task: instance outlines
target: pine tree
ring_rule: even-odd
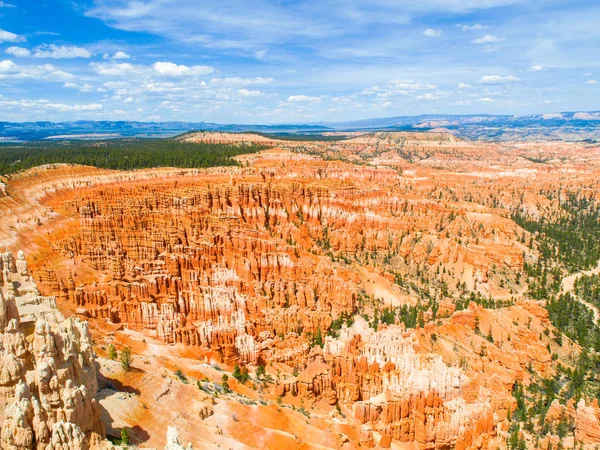
[[[112,343],[108,345],[108,358],[113,361],[116,360],[118,355],[115,347]]]
[[[241,381],[242,376],[241,372],[240,367],[237,363],[234,367],[234,369],[232,375],[236,380]]]
[[[130,445],[130,436],[129,432],[127,428],[122,428],[121,431],[120,438],[121,436],[121,445]]]
[[[122,349],[121,354],[120,361],[123,369],[127,372],[131,371],[131,367],[132,361],[133,359],[131,355],[131,351],[130,347],[126,346]]]
[[[225,374],[224,373],[222,377],[222,381],[221,385],[225,393],[227,393],[231,392],[231,390],[228,381],[229,377]]]
[[[321,331],[320,327],[318,327],[314,343],[316,346],[323,347],[323,340]]]

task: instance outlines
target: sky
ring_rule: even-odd
[[[302,123],[425,114],[509,114],[520,115],[600,109],[600,1],[591,0],[199,0],[1,0],[0,5],[0,121],[132,120],[237,123]]]

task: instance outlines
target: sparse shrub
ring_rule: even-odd
[[[118,356],[117,351],[114,345],[112,343],[108,345],[107,353],[108,351],[108,358],[113,361],[117,359]]]
[[[131,355],[131,351],[130,347],[126,346],[122,349],[121,353],[120,360],[122,368],[127,372],[130,372],[133,358]]]
[[[122,428],[121,431],[120,435],[121,439],[121,445],[130,445],[130,437],[129,430],[126,428]]]
[[[182,382],[186,384],[188,383],[188,380],[186,375],[179,369],[175,372],[176,377]]]

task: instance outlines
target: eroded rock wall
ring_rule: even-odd
[[[39,448],[48,450],[61,449],[86,449],[104,437],[99,407],[95,399],[98,390],[95,360],[90,333],[86,322],[72,318],[64,320],[55,308],[54,298],[40,297],[29,275],[23,252],[19,252],[16,259],[9,250],[1,255],[0,269],[3,274],[0,293],[0,409],[3,421],[0,433],[0,448],[10,450]]]

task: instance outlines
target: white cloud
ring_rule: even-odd
[[[37,66],[37,69],[42,71],[42,78],[53,81],[59,81],[70,80],[76,78],[73,74],[57,69],[54,65],[50,64],[44,64],[46,65]]]
[[[386,100],[392,97],[408,95],[409,93],[407,90],[403,89],[391,89],[380,92],[377,92],[377,98],[379,99]],[[362,92],[367,93],[368,93],[368,89]]]
[[[438,95],[430,93],[426,93],[416,97],[417,99],[428,100],[438,100],[440,97]]]
[[[207,66],[192,66],[178,65],[174,63],[168,62],[156,62],[153,66],[154,70],[161,75],[168,76],[176,77],[183,76],[200,76],[209,74],[215,71],[213,67]]]
[[[93,54],[87,49],[82,47],[72,46],[59,46],[52,44],[45,44],[35,48],[34,50],[33,57],[38,58],[66,59],[81,58],[90,58]]]
[[[529,68],[529,71],[536,72],[541,71],[543,70],[543,66],[539,65],[534,65]]]
[[[484,44],[495,43],[504,41],[504,38],[497,37],[493,35],[489,34],[488,34],[484,36],[483,37],[472,40],[471,43],[479,45]]]
[[[92,85],[86,84],[81,85],[77,83],[71,82],[67,82],[65,83],[64,83],[63,87],[68,88],[76,89],[80,91],[81,92],[90,92],[94,91],[94,89]]]
[[[253,78],[229,77],[224,78],[212,78],[211,83],[219,85],[245,86],[252,85],[260,85],[269,84],[275,81],[273,78],[257,77]]]
[[[21,47],[14,46],[7,48],[5,51],[6,53],[16,57],[28,57],[32,54],[31,53],[28,49]]]
[[[113,60],[117,60],[130,59],[130,55],[122,51],[118,51],[110,58]]]
[[[298,95],[293,95],[288,97],[287,101],[289,102],[298,103],[320,103],[321,99],[322,98],[314,96]]]
[[[597,81],[592,79],[593,80],[589,80],[584,84],[589,85],[597,85],[598,83]]]
[[[128,63],[91,63],[90,65],[93,69],[98,75],[109,76],[117,76],[135,73],[139,73],[143,71],[143,68],[138,68]]]
[[[399,96],[405,96],[416,91],[424,91],[437,89],[437,86],[433,84],[411,80],[390,80],[383,86],[371,86],[373,87],[363,89],[359,94],[366,95],[376,95],[377,99],[384,101],[392,99]],[[419,99],[432,99],[424,95],[415,97]]]
[[[426,29],[423,33],[425,36],[432,37],[440,37],[443,31],[434,29],[428,28],[430,29]]]
[[[15,73],[17,70],[17,66],[13,61],[9,60],[5,60],[0,62],[0,74],[9,73]]]
[[[438,87],[432,84],[426,83],[416,82],[412,80],[393,80],[388,83],[392,86],[397,89],[420,90],[435,89]]]
[[[467,89],[472,87],[472,86],[466,83],[461,82],[461,83],[458,84],[458,89]]]
[[[519,81],[519,78],[516,77],[511,75],[506,76],[494,75],[485,75],[487,76],[482,76],[480,80],[480,83],[491,84],[498,84]]]
[[[16,5],[4,2],[5,1],[0,1],[0,8],[16,8]]]
[[[64,81],[71,80],[75,78],[72,74],[58,69],[51,64],[47,64],[39,66],[20,66],[9,60],[0,61],[0,79],[30,79],[54,81]]]
[[[243,88],[239,90],[238,89],[238,94],[244,97],[257,97],[262,95],[262,92],[258,90],[250,90]]]
[[[0,29],[0,43],[7,42],[21,42],[26,40],[25,37],[16,34],[2,29]]]
[[[8,108],[13,107],[22,109],[55,110],[60,112],[79,111],[96,111],[102,109],[102,105],[97,103],[87,104],[75,104],[53,103],[43,99],[38,100],[0,100],[0,105]]]
[[[131,56],[125,52],[121,51],[118,51],[112,55],[108,53],[104,53],[102,57],[106,60],[114,60],[112,61],[121,60],[126,60],[131,58]]]
[[[478,24],[471,24],[473,25],[465,24],[458,24],[460,25],[456,25],[463,31],[478,31],[483,30],[488,28],[489,27],[484,25]]]
[[[495,101],[491,98],[487,97],[481,97],[483,98],[479,98],[478,101],[484,103],[492,103]]]
[[[366,24],[375,24],[384,26],[410,23],[411,19],[426,13],[442,14],[446,12],[468,12],[517,3],[524,0],[439,0],[401,1],[379,0],[375,2],[367,2],[359,0],[331,0],[300,2],[261,2],[258,8],[244,8],[245,3],[238,1],[218,2],[214,1],[178,0],[176,9],[169,2],[144,0],[115,1],[103,0],[94,2],[95,6],[87,10],[86,15],[100,19],[114,28],[131,31],[144,31],[182,41],[201,44],[205,47],[234,48],[242,49],[248,56],[253,56],[270,44],[295,43],[300,41],[319,40],[342,34],[350,34]],[[318,6],[319,15],[313,14]]]
[[[60,104],[48,103],[47,107],[56,109],[60,111],[96,111],[102,109],[102,105],[97,103],[87,104],[73,104],[75,105]]]

